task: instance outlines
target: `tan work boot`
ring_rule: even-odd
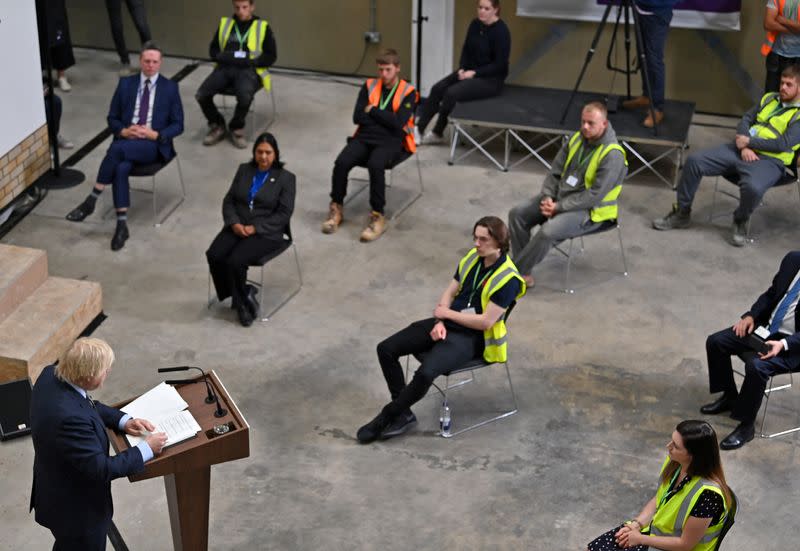
[[[380,237],[386,228],[386,221],[384,215],[372,210],[368,224],[361,233],[360,238],[361,242],[370,242],[375,240]]]
[[[246,149],[248,146],[244,131],[243,129],[239,129],[235,130],[232,130],[230,134],[231,140],[234,146],[239,149]]]
[[[629,100],[625,100],[621,103],[624,109],[634,109],[647,107],[650,105],[650,101],[648,97],[644,96],[639,96]]]
[[[327,219],[322,224],[322,232],[326,234],[332,234],[337,230],[343,219],[343,205],[332,201],[329,206],[329,211]]]
[[[642,124],[648,128],[653,128],[657,124],[661,124],[664,118],[664,112],[656,110],[655,113],[655,124],[653,121],[652,113],[648,113],[647,117],[644,120]]]

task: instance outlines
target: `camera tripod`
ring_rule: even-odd
[[[639,20],[640,16],[633,5],[634,0],[613,0],[606,7],[587,54],[582,68],[562,114],[560,122],[563,125],[570,108],[596,50],[602,33],[610,15],[612,8],[617,7],[616,19],[612,33],[612,37],[606,61],[606,68],[612,71],[621,73],[626,76],[626,84],[627,98],[631,99],[631,76],[641,70],[645,91],[648,98],[652,98],[652,90],[646,60],[643,49],[643,42]],[[614,67],[611,60],[616,43],[617,34],[621,21],[623,25],[625,54],[625,68]],[[637,66],[632,67],[631,48],[631,22],[633,26],[636,46]],[[657,135],[657,126],[655,110],[651,100],[649,107],[650,115],[654,123],[653,130]],[[607,105],[612,103],[607,96]],[[612,112],[616,109],[608,109]]]

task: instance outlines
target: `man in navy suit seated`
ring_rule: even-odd
[[[115,251],[122,248],[129,236],[127,225],[127,211],[130,205],[128,176],[133,166],[170,161],[176,154],[171,140],[183,132],[183,111],[177,83],[159,74],[163,52],[152,42],[147,42],[143,47],[140,59],[141,73],[120,79],[112,100],[107,119],[114,138],[100,166],[94,187],[90,195],[65,217],[71,221],[80,222],[94,211],[96,201],[106,185],[113,185],[113,199],[117,214],[117,225],[110,247]]]
[[[151,433],[155,428],[149,421],[134,418],[118,410],[93,401],[86,393],[102,386],[114,360],[113,351],[106,342],[94,338],[80,338],[72,345],[59,365],[45,367],[33,387],[31,406],[31,429],[35,453],[33,484],[30,506],[38,523],[50,529],[55,538],[54,551],[87,551],[104,550],[113,512],[110,486],[111,480],[134,474],[144,470],[144,463],[160,453],[167,440],[165,433]],[[110,457],[107,427],[145,438],[139,445]]]
[[[800,291],[800,251],[792,251],[784,257],[769,289],[763,293],[735,325],[709,336],[706,343],[710,388],[711,392],[724,392],[717,400],[702,407],[701,412],[705,414],[717,414],[731,410],[730,416],[740,422],[733,432],[721,441],[720,448],[726,450],[739,448],[754,438],[754,423],[769,379],[776,374],[800,371],[800,312],[797,308]],[[731,360],[731,355],[741,355],[745,361],[745,378],[738,393],[734,381]],[[764,328],[759,333],[766,335],[764,345],[757,351],[752,335],[759,326]]]

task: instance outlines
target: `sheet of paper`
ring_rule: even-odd
[[[158,418],[151,419],[155,427],[155,432],[164,432],[167,436],[167,441],[165,446],[169,446],[175,444],[192,437],[202,429],[189,411],[185,410],[174,414]],[[129,435],[126,437],[132,447],[136,446],[142,441],[141,437]]]
[[[163,382],[122,408],[122,411],[131,415],[131,416],[150,420],[155,417],[163,417],[185,409],[189,406],[181,397],[175,388]]]

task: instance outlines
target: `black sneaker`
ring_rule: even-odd
[[[731,244],[737,247],[742,247],[746,244],[747,240],[748,221],[738,221],[734,220],[731,230],[730,241]]]
[[[381,412],[370,422],[358,429],[357,434],[357,440],[363,444],[370,443],[378,439],[385,428],[391,423],[391,419]]]
[[[380,439],[384,440],[401,435],[413,428],[417,423],[417,419],[411,410],[408,410],[401,414],[384,429],[380,434]]]
[[[653,220],[652,225],[654,229],[661,230],[682,229],[690,227],[691,222],[691,209],[685,209],[681,208],[676,204],[674,204],[671,212],[664,217]]]
[[[249,310],[251,314],[254,318],[258,318],[260,306],[257,299],[258,289],[253,285],[248,284],[246,287],[247,291],[246,302],[246,306]]]

